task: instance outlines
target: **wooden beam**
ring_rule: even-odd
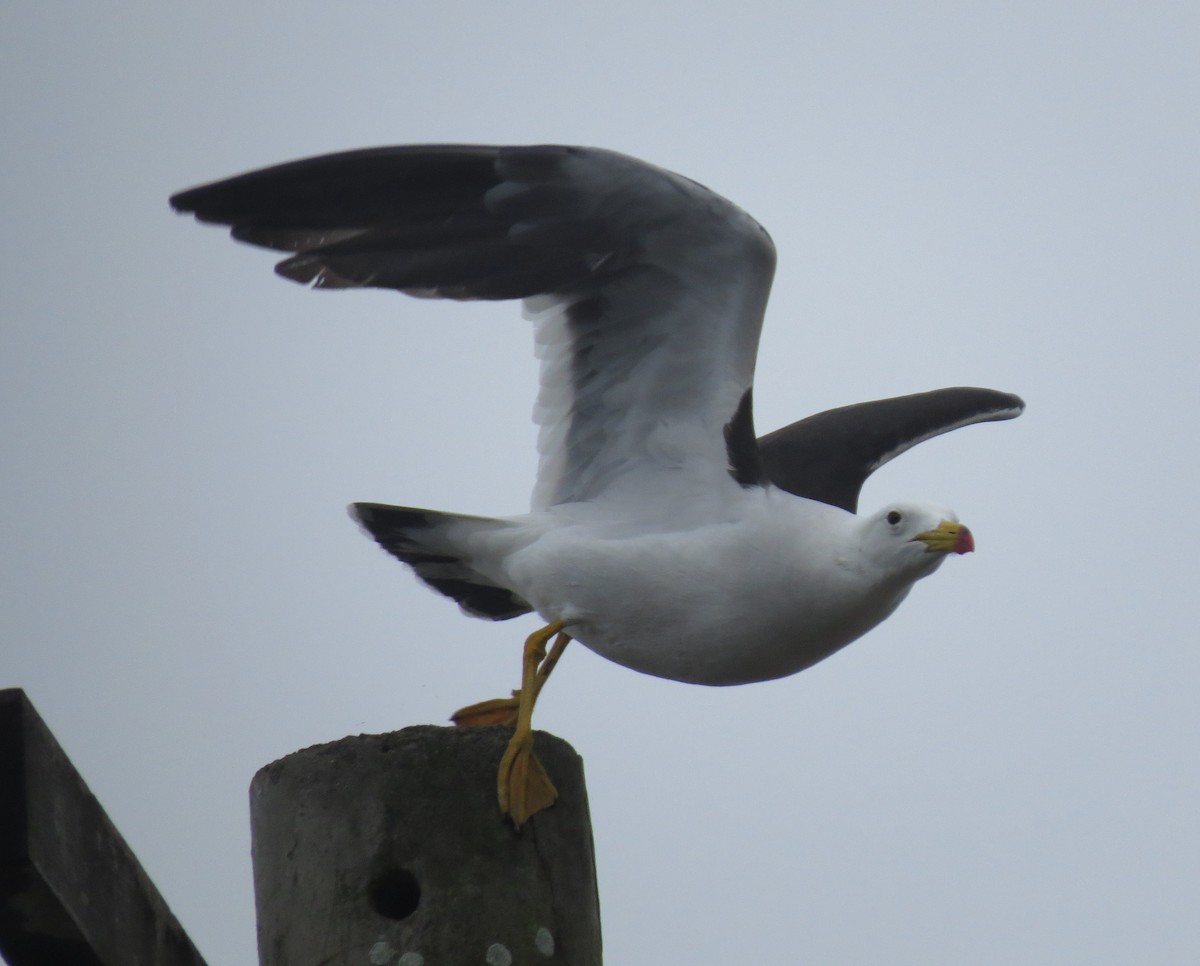
[[[204,966],[204,962],[130,850],[21,689],[0,690],[0,952],[10,966]]]

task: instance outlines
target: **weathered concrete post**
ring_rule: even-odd
[[[512,729],[495,727],[448,728],[420,725],[389,734],[351,737],[294,753],[260,770],[251,786],[254,871],[261,966],[438,966],[552,964],[600,966],[600,927],[592,839],[581,759],[564,740],[538,732],[535,751],[560,791],[556,805],[534,816],[519,833],[498,812],[495,789],[496,769]]]

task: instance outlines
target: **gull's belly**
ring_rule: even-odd
[[[691,683],[729,685],[779,678],[806,668],[856,639],[891,613],[906,592],[884,591],[865,585],[852,560],[837,560],[835,551],[813,544],[796,553],[796,536],[775,530],[716,525],[697,531],[618,539],[583,539],[577,534],[548,535],[515,561],[516,582],[545,619],[566,621],[572,636],[602,656],[643,673]]]

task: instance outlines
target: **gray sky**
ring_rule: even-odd
[[[342,508],[357,499],[493,514],[523,511],[534,472],[532,348],[515,306],[424,303],[381,292],[312,293],[273,277],[270,258],[168,211],[169,192],[261,165],[341,148],[418,141],[565,142],[610,146],[682,172],[733,199],[766,224],[781,255],[754,391],[760,432],[829,406],[949,385],[976,384],[1021,393],[1030,407],[1020,421],[970,428],[919,447],[871,479],[862,506],[915,497],[953,507],[977,534],[978,554],[948,561],[883,627],[821,665],[785,681],[719,691],[644,678],[573,648],[542,698],[535,723],[570,740],[587,760],[608,961],[616,964],[749,962],[835,964],[1191,964],[1200,955],[1197,592],[1197,309],[1200,11],[1193,3],[837,3],[637,4],[491,3],[221,3],[14,4],[0,28],[0,113],[6,138],[0,244],[0,493],[0,686],[24,686],[211,964],[255,962],[246,788],[257,767],[311,743],[431,721],[517,685],[520,641],[534,624],[468,621],[360,535]]]

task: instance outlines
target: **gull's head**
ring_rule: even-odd
[[[969,529],[959,522],[952,512],[925,504],[907,503],[894,503],[863,519],[862,534],[864,549],[888,571],[910,575],[912,580],[924,576],[937,568],[948,554],[965,554],[974,550],[974,538]]]

